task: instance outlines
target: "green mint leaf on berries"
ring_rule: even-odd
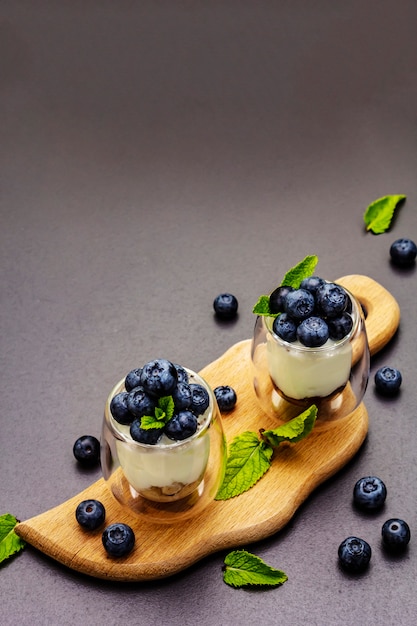
[[[288,580],[288,576],[282,571],[274,568],[265,563],[261,558],[244,550],[236,550],[231,552],[225,557],[223,569],[223,579],[225,583],[235,588],[250,586],[262,586],[275,587],[283,584]]]
[[[315,269],[318,262],[318,257],[315,255],[308,255],[301,261],[287,272],[284,277],[279,286],[289,286],[298,289],[303,279],[313,275]],[[258,300],[253,309],[253,313],[257,315],[276,317],[279,314],[271,313],[269,303],[269,295],[261,295]]]
[[[16,533],[14,529],[18,521],[13,515],[7,513],[0,516],[0,563],[23,549],[26,544]]]
[[[162,410],[165,413],[166,417],[166,421],[167,421],[173,417],[175,407],[174,406],[174,401],[172,397],[173,396],[165,396],[158,399],[158,408]]]
[[[272,430],[261,430],[261,438],[275,448],[285,441],[292,443],[296,443],[310,434],[314,426],[316,419],[318,410],[316,405],[311,405],[308,409],[296,417]]]
[[[158,405],[155,409],[154,416],[142,416],[140,425],[142,429],[147,430],[157,428],[163,428],[167,422],[171,419],[174,413],[174,401],[172,396],[165,396],[158,399]]]
[[[140,427],[145,430],[153,429],[158,428],[162,429],[165,425],[165,421],[163,418],[162,420],[157,418],[158,417],[150,416],[143,416],[141,419],[140,423]]]
[[[273,449],[264,441],[259,439],[256,433],[248,431],[235,437],[230,444],[227,458],[224,478],[221,486],[216,496],[215,500],[226,500],[236,496],[250,489],[266,472],[269,468]]]
[[[371,231],[375,234],[380,234],[386,232],[389,228],[396,208],[400,202],[406,199],[406,195],[387,195],[372,202],[367,208],[363,216],[367,231]]]

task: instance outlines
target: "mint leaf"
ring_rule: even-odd
[[[144,416],[141,418],[140,427],[145,430],[146,430],[158,428],[164,428],[165,424],[165,420],[160,420],[157,418],[153,416]]]
[[[306,437],[313,429],[316,419],[318,410],[316,405],[311,405],[309,408],[299,415],[282,425],[272,430],[265,430],[261,431],[261,436],[264,441],[268,442],[271,446],[276,447],[284,441],[295,443]]]
[[[301,261],[287,272],[280,284],[280,286],[290,286],[298,289],[303,279],[312,275],[318,262],[318,257],[315,255],[308,255]],[[261,295],[253,308],[252,312],[257,315],[262,315],[266,316],[277,317],[278,313],[271,313],[269,306],[269,295]]]
[[[241,494],[249,489],[263,476],[270,466],[270,460],[273,452],[272,448],[263,441],[259,439],[256,433],[248,431],[235,437],[230,444],[223,482],[216,496],[215,500],[225,500]]]
[[[406,199],[406,195],[387,195],[372,202],[367,208],[364,214],[364,220],[367,231],[371,230],[375,234],[380,234],[385,232],[389,228],[396,208],[399,202]]]
[[[158,405],[155,409],[154,416],[142,416],[140,426],[145,430],[157,428],[163,428],[169,420],[173,416],[175,408],[174,403],[172,396],[166,396],[159,398]]]
[[[281,286],[290,286],[296,289],[298,289],[303,279],[308,277],[313,274],[315,269],[318,262],[318,257],[315,255],[308,255],[300,262],[286,273],[280,285]]]
[[[167,421],[173,417],[175,407],[174,405],[174,401],[171,395],[170,396],[166,396],[159,398],[158,403],[158,407],[164,412],[166,416],[166,420],[164,421]]]
[[[288,580],[288,576],[283,572],[268,565],[259,557],[244,550],[238,550],[230,552],[225,558],[223,569],[224,572],[223,577],[225,583],[235,588],[246,586],[278,586],[284,583]]]
[[[0,563],[14,554],[22,550],[26,544],[14,531],[14,528],[19,521],[11,514],[7,513],[0,516]]]

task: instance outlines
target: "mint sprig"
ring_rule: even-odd
[[[0,516],[0,563],[22,550],[27,543],[15,533],[14,529],[18,521],[13,515],[7,513]]]
[[[175,407],[172,396],[165,396],[158,399],[158,404],[155,409],[154,415],[146,415],[141,418],[140,427],[145,430],[155,429],[163,428],[168,421],[173,417]]]
[[[229,553],[224,559],[223,572],[223,579],[225,583],[235,588],[250,586],[266,586],[273,587],[278,586],[284,583],[288,580],[288,576],[282,571],[274,568],[265,563],[261,558],[244,550],[236,550]]]
[[[308,409],[289,421],[271,430],[260,429],[259,434],[250,431],[246,431],[236,436],[230,444],[226,462],[225,474],[221,485],[216,495],[215,500],[226,500],[237,496],[247,491],[256,484],[269,469],[274,449],[284,442],[296,443],[309,435],[314,427],[317,415],[317,405],[311,405]]]
[[[308,255],[301,261],[287,272],[284,277],[279,286],[289,286],[298,289],[303,279],[312,275],[318,262],[318,257],[315,255]],[[258,300],[253,309],[253,313],[258,315],[277,317],[278,313],[271,313],[269,306],[269,295],[261,295]]]
[[[387,195],[372,202],[367,208],[363,216],[367,231],[371,231],[375,234],[381,234],[387,231],[391,224],[394,214],[396,208],[401,201],[406,199],[406,195]]]

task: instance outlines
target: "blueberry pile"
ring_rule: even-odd
[[[273,323],[273,332],[284,341],[293,342],[297,340],[306,347],[319,347],[325,344],[329,338],[336,341],[340,340],[349,334],[353,326],[351,300],[345,289],[336,283],[328,282],[317,276],[310,276],[302,281],[298,289],[287,286],[280,286],[272,292],[269,298],[269,307],[272,315],[278,314]]]
[[[200,384],[190,382],[187,371],[181,366],[165,359],[155,359],[147,363],[142,367],[130,371],[125,378],[125,390],[118,393],[112,398],[110,405],[110,411],[113,417],[118,423],[129,426],[132,439],[141,443],[152,445],[157,444],[163,435],[174,441],[184,440],[190,437],[198,430],[198,417],[206,411],[209,405],[209,395],[206,389]],[[149,427],[149,418],[155,418],[151,422]]]

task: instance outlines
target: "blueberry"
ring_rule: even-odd
[[[302,321],[297,328],[297,337],[302,344],[307,347],[319,347],[325,344],[329,337],[329,331],[327,323],[321,317],[312,316]]]
[[[409,526],[404,520],[396,518],[386,520],[382,527],[382,540],[384,547],[391,551],[403,551],[409,543],[411,535]]]
[[[414,263],[415,259],[417,255],[417,246],[412,240],[405,238],[401,238],[395,241],[394,241],[390,248],[390,254],[392,261],[395,265],[402,266],[408,266]]]
[[[285,301],[285,312],[296,321],[300,321],[309,317],[313,314],[315,306],[315,300],[313,295],[309,291],[302,289],[295,289],[287,294]]]
[[[100,442],[96,437],[89,435],[85,435],[78,438],[73,445],[73,452],[74,456],[79,463],[87,467],[91,467],[99,463],[100,455]]]
[[[402,381],[402,376],[399,370],[395,368],[387,366],[382,366],[384,367],[379,368],[375,374],[374,380],[376,389],[379,393],[386,396],[395,394],[399,391]]]
[[[140,379],[142,371],[142,368],[137,368],[132,370],[126,375],[125,380],[125,388],[127,392],[131,391],[131,390],[140,385]]]
[[[121,557],[126,555],[132,551],[135,541],[135,536],[131,527],[123,523],[115,523],[106,527],[102,535],[102,542],[105,549],[110,556],[117,557]]]
[[[269,308],[271,313],[275,314],[284,312],[285,308],[285,299],[289,292],[294,290],[294,288],[290,286],[279,286],[270,294],[269,299]]]
[[[153,428],[147,429],[141,428],[140,423],[140,419],[135,419],[132,423],[130,427],[130,434],[132,439],[140,443],[151,445],[155,445],[159,440],[163,433],[163,428]]]
[[[192,383],[190,386],[192,394],[192,402],[189,408],[197,415],[203,414],[207,409],[209,405],[210,401],[209,395],[206,389],[201,385],[197,383]]]
[[[228,385],[224,385],[222,386],[218,386],[213,390],[219,407],[220,411],[225,412],[231,411],[234,407],[238,398],[234,389]]]
[[[315,295],[318,288],[325,283],[324,279],[317,276],[311,276],[302,280],[301,285],[300,283],[300,288],[305,289],[309,291],[314,295]]]
[[[364,540],[358,537],[350,536],[343,541],[339,546],[338,551],[338,555],[340,564],[347,572],[354,573],[359,573],[365,570],[367,567],[371,558],[372,551],[370,545]]]
[[[118,423],[123,424],[129,424],[133,421],[133,417],[129,410],[127,402],[128,400],[128,395],[129,395],[127,391],[123,391],[116,394],[112,399],[110,403],[110,411],[113,417]]]
[[[190,407],[192,403],[192,393],[191,388],[189,384],[185,382],[179,382],[176,388],[172,393],[174,404],[176,410],[182,410]]]
[[[183,382],[188,383],[189,381],[189,377],[187,372],[185,368],[184,367],[180,365],[175,363],[174,365],[177,371],[178,381],[179,382]]]
[[[198,424],[196,415],[190,410],[186,409],[175,414],[173,416],[165,425],[165,433],[167,437],[173,440],[183,440],[192,436],[197,431]]]
[[[320,314],[326,317],[336,317],[342,314],[346,309],[348,305],[349,297],[343,287],[334,283],[325,283],[317,289],[316,298],[318,309]]]
[[[353,492],[353,500],[355,505],[359,508],[366,511],[377,511],[383,507],[387,494],[387,490],[383,481],[379,478],[375,476],[369,476],[359,479],[355,484]]]
[[[142,386],[138,386],[129,392],[127,399],[127,406],[130,412],[134,417],[139,418],[145,415],[154,415],[156,405],[154,399],[146,392]]]
[[[337,341],[342,339],[350,333],[352,329],[353,325],[353,320],[350,314],[344,311],[340,316],[328,319],[327,323],[329,331],[329,337],[333,340]]]
[[[229,293],[221,293],[214,299],[213,306],[215,313],[219,318],[224,319],[231,319],[235,317],[237,313],[238,307],[238,303],[237,298],[233,295]]]
[[[282,313],[277,317],[275,319],[273,325],[273,332],[279,337],[283,340],[289,342],[294,342],[297,337],[297,323],[290,317],[286,313]]]
[[[92,499],[81,501],[78,505],[75,512],[76,519],[80,526],[88,530],[95,530],[101,526],[104,522],[106,513],[103,505],[100,501]]]
[[[176,386],[177,385],[178,375],[174,364],[165,359],[156,359],[146,363],[143,367],[141,377],[141,383],[146,392],[160,397],[170,395]]]

